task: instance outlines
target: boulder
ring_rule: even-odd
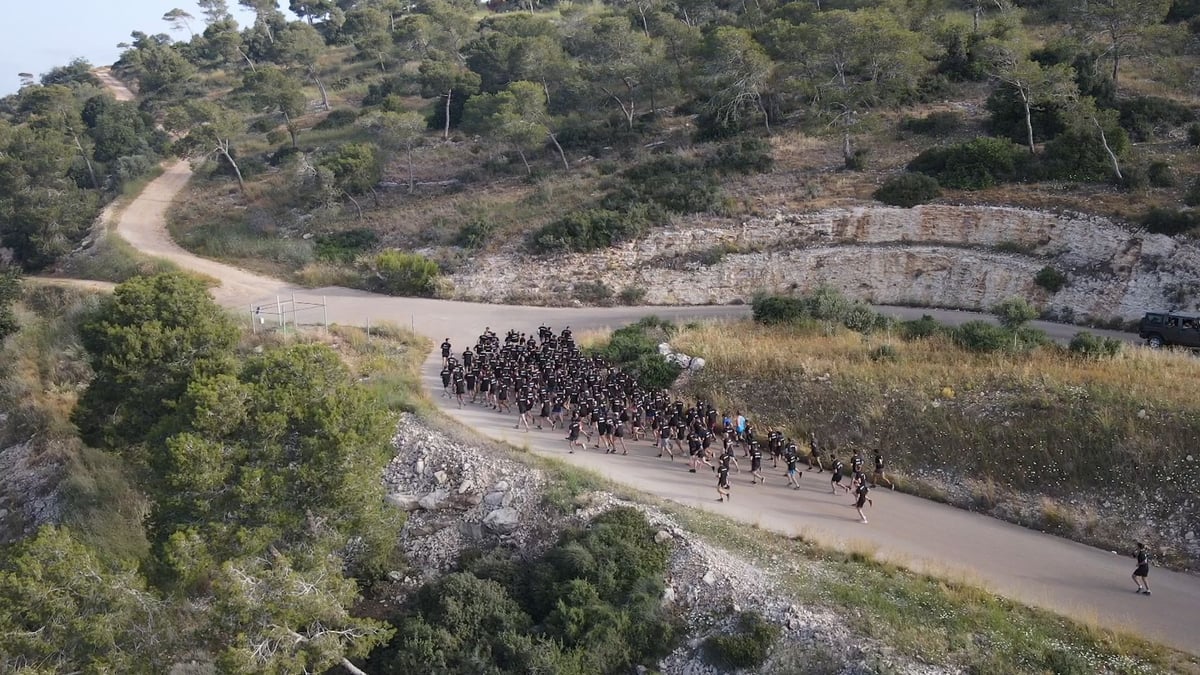
[[[714,573],[710,570],[705,573],[702,579],[705,584],[710,586],[714,585],[716,581],[716,577]]]
[[[669,344],[670,343],[665,343],[660,343],[657,347],[659,354],[665,357],[671,354],[673,350]]]
[[[414,495],[405,493],[391,493],[386,495],[385,500],[390,504],[404,511],[410,512],[420,508],[420,501],[418,497]]]
[[[445,471],[438,471],[434,473],[434,477],[439,486],[445,484],[448,480],[448,476]]]
[[[496,507],[505,506],[508,495],[503,492],[495,491],[487,494],[483,499],[484,504],[490,507]]]
[[[425,463],[423,459],[419,459],[415,463],[414,468],[414,472],[418,477],[424,474],[425,467]]]
[[[698,371],[704,368],[706,361],[701,357],[694,357],[689,364],[688,367],[691,371]]]
[[[511,488],[508,482],[504,480],[500,480],[494,485],[494,490],[500,492],[506,492]]]
[[[474,485],[471,480],[467,479],[462,482],[458,489],[458,494],[464,494],[468,492],[473,489]]]
[[[519,525],[519,514],[516,509],[508,507],[503,507],[492,511],[485,516],[483,520],[483,525],[490,530],[499,534],[509,534],[516,530]]]
[[[673,538],[670,532],[665,530],[661,530],[655,534],[654,540],[656,543],[661,544],[671,541]]]
[[[418,500],[418,505],[423,509],[427,511],[436,511],[444,507],[450,496],[446,490],[439,489],[428,494]]]

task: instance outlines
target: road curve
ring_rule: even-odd
[[[494,438],[593,469],[614,480],[666,499],[718,513],[787,534],[801,534],[832,545],[867,547],[881,557],[917,569],[966,579],[1009,597],[1108,628],[1131,632],[1200,655],[1200,578],[1156,569],[1150,579],[1155,596],[1136,596],[1129,575],[1133,566],[1126,552],[1112,553],[907,495],[876,490],[870,525],[856,524],[847,497],[830,495],[825,475],[804,474],[801,491],[784,490],[778,474],[765,486],[753,488],[743,476],[735,476],[733,501],[717,505],[710,476],[688,474],[680,464],[657,459],[646,442],[635,444],[629,456],[607,456],[591,452],[568,455],[558,432],[514,432],[511,420],[474,406],[460,410],[434,395],[448,415]],[[272,321],[276,300],[324,301],[326,313],[316,308],[295,316],[302,323],[333,322],[358,326],[386,321],[410,327],[438,342],[447,336],[460,349],[487,326],[499,331],[512,327],[531,330],[541,323],[578,330],[622,325],[650,313],[673,319],[746,317],[746,307],[540,308],[392,297],[344,288],[305,289],[187,253],[171,240],[165,228],[165,211],[191,175],[187,163],[171,164],[121,215],[116,232],[144,253],[168,258],[183,268],[211,276],[222,283],[212,291],[218,302],[250,319],[253,306],[265,308],[264,321]],[[950,324],[983,317],[975,313],[913,308],[882,308],[890,314],[908,318],[927,313]],[[439,361],[431,354],[422,372],[426,385],[437,392]],[[1038,323],[1056,339],[1070,338],[1077,327]]]

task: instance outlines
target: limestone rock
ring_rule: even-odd
[[[386,495],[385,500],[390,504],[404,511],[412,512],[421,507],[419,498],[415,495],[404,493],[391,493]]]
[[[448,480],[448,476],[445,471],[438,471],[434,473],[434,477],[438,484],[443,486]]]
[[[670,532],[665,530],[661,530],[656,533],[654,539],[656,543],[661,544],[671,541],[673,538]]]
[[[485,516],[482,524],[490,530],[499,534],[508,534],[516,530],[519,525],[519,514],[516,509],[509,507],[503,507],[492,511]]]
[[[449,494],[446,490],[438,489],[426,495],[420,499],[418,503],[421,508],[427,511],[436,511],[444,507],[449,498]]]

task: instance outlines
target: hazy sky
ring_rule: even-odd
[[[28,72],[38,76],[55,66],[65,64],[76,57],[84,57],[96,65],[112,64],[119,56],[118,42],[128,42],[130,33],[135,30],[151,33],[170,32],[170,27],[160,19],[165,12],[178,7],[198,17],[200,13],[193,0],[0,0],[5,7],[0,25],[0,96],[15,92],[19,86],[18,72]],[[198,18],[193,24],[193,30],[202,30],[204,24]],[[175,39],[188,39],[188,32],[173,33]],[[246,14],[238,12],[239,23],[246,23]],[[236,0],[228,0],[232,9],[239,10]]]

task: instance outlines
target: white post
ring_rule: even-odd
[[[327,307],[327,301],[326,296],[322,296],[323,321],[325,334],[328,335],[329,329],[329,325]]]
[[[250,322],[252,329],[252,333],[257,333],[256,318],[253,303],[249,307]]]
[[[370,342],[370,317],[368,316],[366,320],[366,334],[368,345]]]
[[[277,295],[277,324],[280,328],[283,334],[286,334],[286,325],[283,320],[283,313],[281,301],[279,295]]]
[[[296,294],[292,293],[291,298],[291,308],[293,316],[293,327],[298,329],[298,322],[297,307],[296,302],[295,295]]]

